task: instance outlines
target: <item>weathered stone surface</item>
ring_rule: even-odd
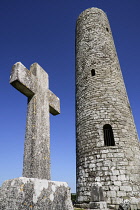
[[[130,106],[125,87],[118,59],[109,23],[106,14],[101,10],[97,8],[90,8],[81,13],[77,21],[76,30],[76,121],[77,163],[77,203],[81,205],[91,201],[91,188],[98,183],[100,183],[103,190],[103,194],[108,205],[118,208],[119,204],[123,202],[124,199],[128,198],[131,204],[137,205],[137,209],[140,202],[140,151],[138,138]],[[113,140],[111,144],[105,144],[105,137],[104,126],[109,129],[110,125],[112,130],[106,138]],[[137,188],[132,188],[137,185]]]
[[[27,114],[26,133],[25,138],[24,157],[23,176],[26,177],[36,178],[43,179],[50,179],[50,128],[49,115],[50,111],[54,116],[60,113],[60,103],[59,98],[52,93],[48,88],[49,88],[48,74],[36,63],[32,64],[29,71],[24,65],[19,62],[13,66],[10,78],[10,83],[23,94],[28,97],[28,109]]]
[[[73,210],[72,204],[71,201],[70,192],[67,183],[63,182],[55,182],[46,180],[42,180],[34,178],[28,178],[22,177],[20,178],[13,179],[11,180],[5,181],[0,189],[0,209],[3,210],[32,210],[30,209],[37,210]]]

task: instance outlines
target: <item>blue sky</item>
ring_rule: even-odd
[[[90,7],[97,7],[102,9],[106,12],[109,19],[117,51],[128,94],[136,125],[140,137],[140,44],[140,0],[134,0],[64,0],[0,0],[0,53],[1,57],[0,62],[0,92],[1,96],[0,111],[0,126],[1,130],[0,135],[0,184],[6,180],[22,176],[22,169],[24,142],[26,119],[27,98],[15,89],[9,83],[9,78],[12,65],[20,60],[29,70],[31,64],[35,62],[39,63],[46,71],[49,75],[50,85],[50,90],[54,92],[61,100],[61,114],[58,116],[51,116],[51,173],[53,181],[64,181],[68,182],[72,192],[75,192],[75,180],[76,168],[75,164],[76,160],[75,147],[75,27],[76,19],[82,11]]]

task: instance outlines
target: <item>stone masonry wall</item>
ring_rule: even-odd
[[[139,193],[140,191],[140,154],[138,138],[131,110],[124,83],[117,55],[115,48],[109,23],[105,13],[101,10],[96,8],[90,8],[81,13],[77,21],[76,32],[76,125],[77,159],[77,202],[82,204],[91,202],[91,189],[93,185],[98,183],[102,186],[105,199],[109,206],[117,206],[125,199],[131,199],[131,203],[138,204],[140,197]],[[104,139],[103,126],[107,124],[112,126],[115,142],[115,146],[104,146]]]

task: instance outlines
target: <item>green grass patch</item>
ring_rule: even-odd
[[[83,210],[85,209],[78,208],[74,208],[74,210]]]

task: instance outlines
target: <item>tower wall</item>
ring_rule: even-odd
[[[121,71],[108,20],[106,15],[102,10],[95,8],[91,8],[82,12],[77,21],[76,30],[76,127],[77,161],[77,201],[80,205],[84,203],[89,208],[89,203],[92,202],[92,190],[95,185],[101,186],[103,191],[104,200],[107,201],[108,206],[118,206],[124,199],[128,198],[133,205],[138,204],[139,200],[140,184],[140,172],[139,143],[137,134],[131,110],[126,91]],[[106,124],[112,127],[113,134],[115,145],[106,146],[104,140],[105,136],[103,128]]]

